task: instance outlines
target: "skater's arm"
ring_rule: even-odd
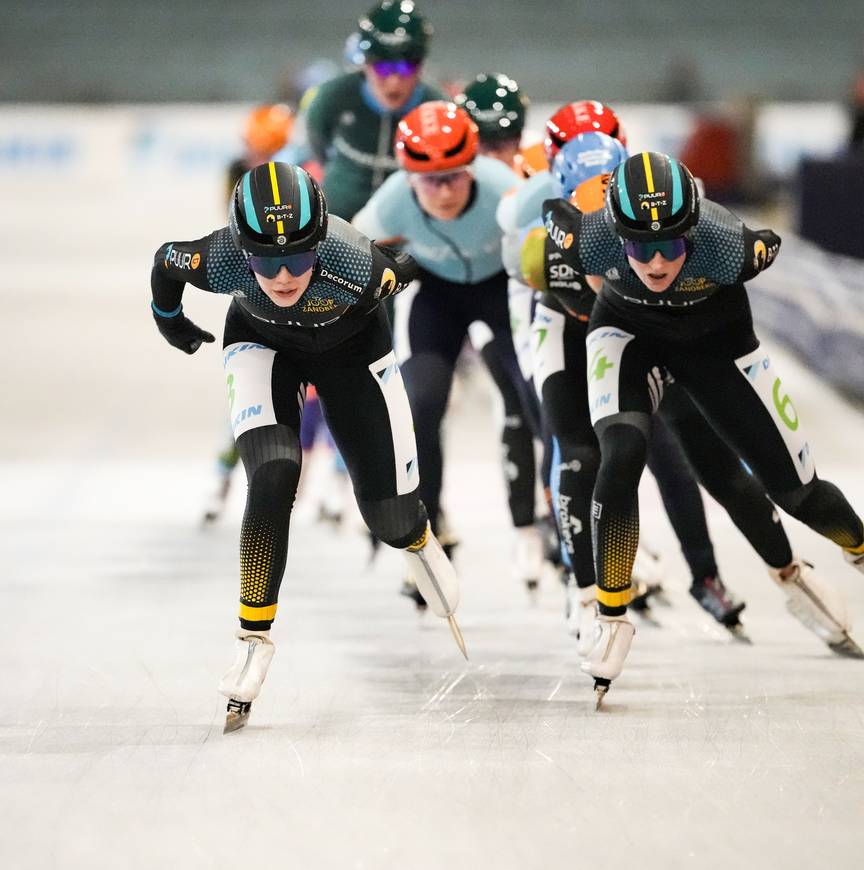
[[[158,329],[169,344],[189,354],[194,353],[204,341],[208,343],[215,341],[213,334],[199,328],[183,314],[182,298],[186,282],[208,290],[206,262],[209,236],[196,241],[166,243],[157,251],[151,273],[151,309]]]
[[[372,296],[375,301],[397,294],[407,288],[410,283],[418,277],[418,266],[412,257],[406,253],[379,242],[373,242],[371,246],[372,262]]]

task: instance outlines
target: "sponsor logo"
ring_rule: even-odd
[[[547,214],[546,225],[546,229],[549,237],[558,248],[569,249],[572,245],[574,238],[573,234],[560,227],[551,219],[551,212]]]
[[[678,282],[674,288],[675,292],[698,292],[707,290],[716,287],[716,284],[703,276],[692,278],[687,278]]]
[[[326,299],[315,298],[311,298],[303,304],[302,311],[305,313],[320,313],[332,311],[335,307],[334,299],[330,298]]]
[[[290,212],[293,207],[291,204],[286,203],[284,204],[268,205],[264,207],[265,214],[268,213],[279,213]]]
[[[661,225],[659,221],[653,221],[650,226],[653,231],[659,231],[661,227]]]
[[[243,421],[254,416],[261,416],[263,409],[263,405],[259,404],[259,405],[249,407],[244,409],[234,417],[233,424],[235,428]]]
[[[576,270],[571,266],[567,264],[558,264],[549,266],[549,274],[550,280],[556,280],[563,281],[565,280],[572,281],[577,274]]]
[[[753,265],[756,270],[761,270],[771,264],[779,251],[779,244],[774,244],[769,247],[760,239],[754,243],[754,248]]]
[[[589,382],[594,377],[597,381],[602,380],[608,370],[614,367],[614,364],[609,362],[601,348],[595,352],[589,365],[590,370],[588,378]]]
[[[607,164],[613,158],[611,153],[608,149],[602,148],[600,149],[593,149],[581,152],[577,155],[576,162],[580,165],[589,167]]]
[[[602,408],[610,404],[612,396],[610,392],[597,397],[594,401],[591,410],[592,414],[597,412]]]
[[[605,272],[605,277],[611,280],[620,280],[620,274],[617,268],[613,267]]]
[[[548,260],[553,261],[560,260],[563,256],[560,252],[554,251],[549,253]]]
[[[376,291],[375,298],[377,298],[382,294],[386,296],[392,295],[395,291],[397,286],[397,282],[395,274],[391,268],[385,268],[382,275],[379,285]]]
[[[320,275],[324,278],[332,282],[345,287],[358,293],[363,293],[363,287],[350,281],[343,277],[336,274],[321,266],[320,271]]]
[[[276,240],[277,244],[282,245],[286,244],[287,240],[286,236],[284,235],[277,235]]]
[[[169,248],[164,262],[166,267],[171,266],[184,270],[194,270],[199,266],[201,257],[199,253],[184,252],[175,250],[172,244]]]
[[[602,515],[603,508],[602,504],[594,500],[592,500],[591,512],[592,518],[599,521]]]
[[[264,350],[268,349],[264,345],[255,343],[245,343],[232,347],[223,358],[223,367],[227,365],[231,358],[236,355],[252,349],[260,349]],[[229,376],[229,384],[233,382],[233,376]]]
[[[643,193],[638,194],[639,200],[657,200],[664,199],[667,195],[665,191],[657,191],[653,192]]]

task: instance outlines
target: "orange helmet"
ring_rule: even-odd
[[[617,115],[612,109],[600,102],[591,100],[584,100],[563,105],[546,121],[546,133],[544,144],[547,158],[550,164],[562,146],[568,141],[580,133],[599,132],[611,136],[626,146],[626,138]]]
[[[257,106],[247,117],[243,135],[244,140],[248,148],[257,154],[271,156],[285,146],[290,137],[294,122],[294,115],[289,107],[281,104]]]
[[[478,128],[466,111],[451,102],[431,101],[420,105],[408,113],[399,123],[395,143],[395,152],[401,167],[409,172],[424,173],[443,172],[470,164],[475,159],[478,148]]]
[[[543,143],[538,142],[522,149],[514,158],[514,170],[519,174],[527,178],[532,176],[537,173],[548,169],[549,165],[546,157]]]

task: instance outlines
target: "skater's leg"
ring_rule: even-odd
[[[726,510],[732,520],[767,565],[777,569],[790,565],[793,559],[791,546],[777,511],[759,480],[745,468],[740,458],[718,434],[693,402],[688,393],[676,383],[667,388],[660,414],[666,418],[677,436],[698,479],[715,500]]]
[[[698,354],[693,360],[681,359],[680,371],[672,371],[703,410],[711,423],[724,439],[744,460],[765,487],[774,502],[793,516],[847,550],[864,545],[864,525],[838,487],[817,477],[809,443],[793,403],[765,352],[758,348],[735,359],[714,355]]]

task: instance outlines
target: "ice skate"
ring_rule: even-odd
[[[543,567],[544,555],[542,534],[536,525],[515,528],[516,537],[515,542],[513,564],[513,575],[516,580],[524,583],[529,593],[535,593],[539,586],[539,582]]]
[[[443,549],[427,523],[426,529],[419,540],[404,550],[409,566],[409,575],[413,580],[421,596],[436,615],[447,620],[454,638],[463,655],[467,660],[467,652],[461,632],[455,618],[460,596],[457,576]]]
[[[220,479],[216,489],[206,503],[201,522],[203,527],[216,522],[221,516],[225,508],[230,490],[231,479],[230,475],[226,475]]]
[[[251,704],[259,694],[271,660],[275,651],[275,646],[269,637],[269,631],[258,632],[239,629],[236,633],[237,642],[235,662],[221,680],[218,688],[219,692],[228,698],[227,713],[223,733],[229,733],[240,729],[247,723],[251,709]]]
[[[837,655],[855,658],[864,658],[864,651],[850,636],[850,625],[845,602],[840,592],[815,573],[813,565],[797,557],[793,562],[793,571],[784,579],[779,569],[769,568],[769,574],[785,593],[787,610],[803,625],[817,635]]]
[[[404,579],[400,590],[400,594],[412,600],[419,612],[425,612],[427,608],[427,604],[419,590],[413,576],[409,576]]]
[[[694,581],[689,590],[690,594],[698,602],[700,606],[731,634],[733,638],[744,643],[751,642],[740,621],[740,615],[747,604],[735,600],[719,576],[707,577],[700,581]]]
[[[567,626],[569,633],[577,639],[577,654],[583,658],[587,656],[594,644],[597,626],[596,584],[583,588],[578,587],[573,577],[567,585]]]
[[[620,675],[631,645],[635,631],[626,614],[618,616],[598,615],[596,619],[596,641],[590,650],[586,659],[580,666],[583,672],[593,677],[595,681],[596,709],[599,709],[612,681]]]
[[[857,552],[856,551],[844,548],[844,557],[847,562],[861,572],[864,573],[864,550]]]
[[[634,590],[634,598],[630,605],[639,610],[645,610],[650,605],[651,599],[664,605],[670,604],[663,589],[663,581],[665,577],[665,571],[660,556],[640,541],[635,557],[631,574]]]

